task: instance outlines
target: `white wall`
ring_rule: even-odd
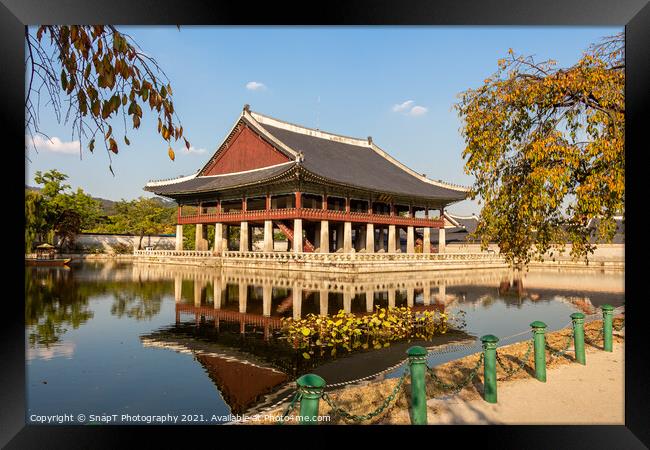
[[[75,240],[75,245],[89,250],[98,247],[102,247],[106,253],[113,253],[112,245],[120,243],[122,244],[131,245],[136,249],[141,236],[116,235],[100,234],[84,234],[77,234]],[[142,239],[142,248],[150,246],[157,250],[173,250],[175,247],[175,236],[144,236]]]

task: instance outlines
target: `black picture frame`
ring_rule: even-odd
[[[405,440],[396,440],[394,445],[424,446],[453,445],[474,437],[478,444],[504,448],[647,448],[650,444],[648,408],[648,343],[642,338],[645,301],[642,283],[643,243],[639,229],[643,207],[641,198],[647,191],[644,185],[642,154],[647,146],[645,136],[650,99],[650,7],[647,0],[548,0],[540,3],[533,0],[405,1],[375,0],[315,3],[297,2],[267,2],[257,5],[247,2],[152,1],[44,0],[2,0],[0,7],[0,56],[1,122],[10,140],[2,153],[5,208],[4,220],[7,266],[18,273],[6,272],[0,377],[0,444],[9,448],[113,448],[133,444],[135,437],[143,433],[150,447],[157,441],[170,448],[174,434],[186,445],[195,445],[196,439],[206,439],[207,445],[218,445],[228,435],[235,434],[246,444],[253,440],[265,439],[264,444],[319,446],[345,430],[345,442],[352,443],[351,431],[361,434],[361,438],[390,439],[404,433]],[[46,23],[110,23],[120,25],[271,25],[466,25],[625,26],[626,34],[626,204],[626,261],[625,288],[628,299],[625,356],[625,426],[526,426],[452,427],[317,427],[243,427],[85,426],[25,426],[25,366],[24,297],[17,286],[24,273],[15,267],[24,256],[22,242],[14,236],[24,236],[24,200],[19,172],[12,169],[19,166],[17,149],[24,144],[24,131],[25,53],[24,26]]]

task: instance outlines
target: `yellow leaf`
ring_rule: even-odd
[[[303,358],[308,359],[310,359],[311,358],[309,354],[310,353],[304,352],[303,351],[303,355],[302,353]]]
[[[175,154],[172,148],[170,146],[168,150],[168,155],[171,160],[174,161],[175,159]]]
[[[301,331],[304,336],[309,336],[310,334],[310,330],[308,328],[304,327],[303,327]]]

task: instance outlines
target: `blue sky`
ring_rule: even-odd
[[[141,189],[148,180],[189,175],[204,165],[234,123],[246,102],[255,111],[295,123],[340,134],[364,138],[371,135],[376,143],[406,165],[431,178],[467,185],[472,185],[472,178],[463,172],[461,123],[453,107],[459,92],[480,86],[485,78],[496,71],[498,59],[507,55],[508,49],[541,59],[555,59],[560,67],[575,63],[591,43],[623,29],[610,27],[207,27],[119,27],[133,38],[145,52],[156,59],[171,81],[176,112],[192,145],[192,151],[188,153],[180,142],[175,143],[176,161],[167,158],[167,145],[156,132],[156,122],[146,106],[141,128],[127,131],[131,145],[122,144],[112,163],[115,176],[110,173],[108,156],[101,146],[92,154],[84,149],[82,158],[72,141],[70,124],[58,124],[52,110],[41,106],[41,130],[56,139],[54,144],[40,143],[38,152],[29,151],[26,160],[26,183],[34,186],[33,173],[54,168],[68,175],[72,188],[80,187],[92,195],[114,200],[151,196]],[[463,215],[480,212],[476,202],[465,201],[449,207],[449,211]],[[115,135],[122,136],[125,127],[120,119],[113,124]]]

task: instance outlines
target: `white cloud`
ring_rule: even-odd
[[[395,104],[392,108],[394,112],[403,112],[407,110],[414,104],[414,100],[409,100],[399,104]]]
[[[63,154],[79,154],[80,144],[78,140],[69,142],[63,141],[57,137],[52,137],[51,140],[40,135],[36,135],[33,139],[29,136],[26,136],[27,146],[29,148],[36,148],[37,151],[44,151]]]
[[[400,104],[393,105],[392,110],[395,112],[412,116],[419,116],[423,115],[428,112],[428,108],[419,105],[415,105],[415,101],[411,100],[407,100]]]
[[[409,114],[412,116],[420,116],[424,114],[428,111],[428,108],[420,106],[415,106],[410,110]]]
[[[254,91],[267,89],[266,88],[266,87],[263,83],[255,81],[251,81],[246,84],[246,89]]]
[[[182,154],[189,155],[198,155],[206,153],[208,151],[204,148],[195,148],[194,146],[190,146],[189,150],[185,147],[182,147]]]

